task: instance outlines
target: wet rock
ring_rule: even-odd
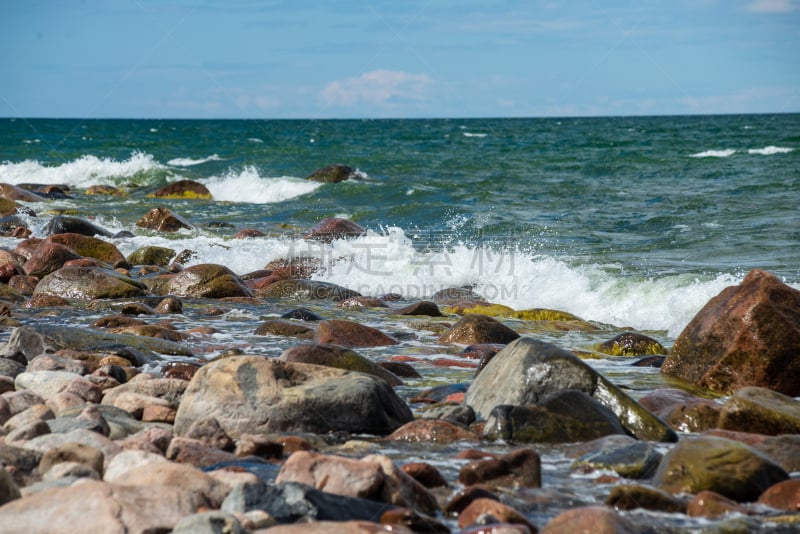
[[[656,340],[646,335],[634,332],[624,332],[605,342],[596,347],[596,351],[613,356],[633,356],[656,355],[666,355],[667,351],[663,345]]]
[[[136,250],[126,258],[127,262],[132,265],[154,265],[164,267],[168,266],[170,261],[176,254],[174,250],[166,247],[152,246],[145,246]]]
[[[196,373],[184,394],[175,422],[175,429],[178,434],[185,433],[193,421],[201,417],[215,416],[228,434],[234,438],[243,433],[261,433],[277,431],[305,431],[323,433],[331,431],[344,431],[385,435],[413,418],[409,408],[382,379],[361,373],[354,373],[321,366],[292,363],[252,356],[241,356],[228,358],[207,364]]]
[[[541,487],[541,458],[535,450],[529,448],[515,449],[507,454],[495,457],[475,460],[461,467],[459,474],[459,481],[466,486],[478,484],[486,484],[502,487],[527,487],[536,488]]]
[[[39,246],[43,246],[49,243],[55,243],[63,245],[69,248],[79,255],[84,257],[93,258],[99,261],[115,267],[120,266],[129,266],[125,258],[114,244],[92,236],[88,236],[76,233],[60,233],[49,237]]]
[[[296,308],[281,315],[281,319],[293,319],[305,321],[320,321],[324,319],[323,317],[312,311],[306,308]]]
[[[712,400],[694,396],[681,390],[669,388],[652,391],[638,400],[640,404],[651,411],[677,431],[686,432],[699,432],[716,427],[718,422],[722,406]]]
[[[677,338],[661,370],[664,374],[680,378],[702,387],[725,393],[730,393],[745,386],[762,386],[793,397],[800,396],[800,324],[800,292],[781,282],[776,276],[761,270],[749,271],[741,285],[727,288],[707,303]]]
[[[594,534],[638,534],[642,531],[628,520],[609,508],[601,506],[586,506],[565,511],[554,518],[541,530],[539,534],[560,534],[570,532],[590,532]]]
[[[365,296],[357,296],[342,301],[337,304],[337,307],[353,310],[364,308],[386,308],[389,306],[384,302],[377,298]]]
[[[761,442],[753,445],[755,449],[761,452],[780,465],[787,472],[796,472],[800,471],[800,435],[781,435],[768,437]]]
[[[170,280],[167,290],[169,294],[181,297],[204,298],[250,297],[254,295],[240,278],[228,268],[222,265],[212,264],[199,264],[187,268],[177,274]]]
[[[467,427],[475,422],[475,415],[473,410],[468,406],[461,404],[455,404],[451,402],[441,402],[420,408],[417,412],[417,416],[421,419],[431,419],[440,420],[452,423],[459,426]]]
[[[440,290],[434,293],[430,299],[437,305],[452,305],[462,301],[485,302],[485,300],[479,295],[475,293],[470,289],[466,288],[458,288],[453,287]]]
[[[64,245],[50,242],[52,243],[42,243],[34,250],[32,254],[25,263],[23,267],[24,272],[30,276],[43,277],[59,269],[68,261],[82,258],[75,251]]]
[[[356,170],[346,165],[340,164],[332,164],[316,170],[305,178],[308,180],[327,183],[336,183],[348,180],[357,176]]]
[[[443,315],[437,305],[431,301],[420,301],[401,308],[392,310],[391,313],[396,315],[413,316],[424,316],[439,317]]]
[[[438,469],[432,465],[426,462],[409,462],[402,465],[401,468],[404,472],[423,486],[428,489],[448,486],[447,481]]]
[[[667,513],[685,513],[686,508],[686,504],[665,491],[648,486],[624,484],[616,486],[612,489],[605,503],[606,505],[615,509],[625,511],[639,509],[643,509]]]
[[[704,490],[693,496],[687,504],[685,513],[691,517],[703,517],[711,519],[715,519],[729,513],[745,514],[748,512],[746,508],[720,494],[713,491]]]
[[[280,355],[280,361],[321,365],[345,370],[361,372],[382,378],[392,387],[402,385],[403,381],[395,375],[369,359],[345,347],[339,345],[320,343],[314,343],[294,346],[287,349]]]
[[[519,338],[519,334],[495,319],[490,317],[478,314],[472,314],[464,317],[443,334],[439,339],[439,343],[456,343],[466,345],[490,343],[509,343]]]
[[[162,187],[146,196],[154,198],[179,199],[198,199],[209,200],[213,197],[206,186],[198,182],[191,180],[180,180]]]
[[[657,452],[652,444],[644,442],[635,443],[613,448],[606,448],[590,453],[579,458],[573,463],[573,470],[580,471],[610,469],[623,477],[637,479],[648,478],[654,474],[662,457],[661,453]]]
[[[3,198],[11,200],[16,200],[24,202],[43,202],[46,200],[43,196],[33,193],[15,185],[4,183],[0,183],[0,198]]]
[[[150,210],[146,215],[136,222],[136,226],[139,227],[162,232],[176,232],[182,229],[186,229],[190,230],[195,229],[193,225],[185,219],[168,208],[164,207],[158,207]]]
[[[326,282],[295,279],[286,279],[277,281],[255,292],[256,296],[262,298],[289,298],[319,300],[327,300],[340,301],[360,295],[357,292],[338,285]]]
[[[46,224],[43,230],[44,235],[49,236],[66,233],[80,234],[86,236],[92,236],[99,235],[105,237],[112,237],[113,233],[81,218],[68,216],[55,216]]]
[[[756,500],[763,491],[773,484],[788,478],[788,474],[779,466],[753,449],[742,443],[723,438],[705,436],[701,437],[683,439],[670,451],[666,454],[654,478],[654,485],[672,493],[697,493],[704,490],[714,491],[739,502]]]
[[[164,378],[171,378],[190,381],[196,372],[201,366],[200,364],[188,362],[169,362],[162,368],[162,374]]]
[[[459,441],[470,441],[475,442],[480,441],[480,436],[466,427],[443,420],[433,419],[419,419],[409,422],[400,427],[387,437],[388,440],[413,442],[419,442],[445,444],[452,443]]]
[[[320,258],[311,256],[295,256],[288,258],[280,258],[270,261],[264,268],[273,275],[277,275],[279,279],[307,279],[317,272],[323,269],[323,265]]]
[[[55,488],[39,492],[24,498],[15,500],[0,508],[0,524],[12,525],[16,532],[59,534],[72,534],[79,524],[81,531],[88,532],[169,532],[181,518],[209,505],[202,497],[176,487],[164,486],[149,487],[121,486],[98,481],[86,481],[66,488]]]
[[[509,506],[492,499],[479,498],[474,500],[462,510],[459,515],[458,522],[459,528],[463,529],[475,525],[491,525],[497,523],[503,523],[520,524],[526,526],[532,534],[539,530],[531,523],[519,512]]]
[[[33,296],[53,296],[79,300],[111,299],[128,298],[144,295],[144,286],[139,282],[112,270],[94,267],[66,266],[45,276],[36,286]]]
[[[400,378],[422,378],[422,376],[414,367],[409,364],[404,362],[388,361],[381,361],[377,364]]]
[[[773,485],[766,490],[759,498],[757,502],[775,509],[784,510],[795,512],[800,511],[800,479],[790,479]]]
[[[501,405],[521,406],[535,404],[550,394],[567,389],[582,391],[613,411],[626,431],[640,439],[656,441],[677,441],[677,435],[666,424],[621,391],[604,377],[574,355],[551,344],[529,338],[521,338],[510,344],[493,358],[471,384],[466,394],[465,403],[474,409],[479,419],[486,419],[495,407]]]
[[[358,348],[394,345],[399,344],[396,340],[392,338],[375,328],[360,324],[352,321],[337,319],[332,319],[319,322],[313,339],[316,343],[340,345],[345,347]]]
[[[727,399],[721,410],[718,427],[723,429],[745,431],[768,435],[791,434],[800,434],[800,401],[765,388],[757,387],[746,387],[737,391]]]
[[[272,319],[264,322],[259,325],[254,333],[257,335],[271,335],[289,337],[294,337],[304,339],[312,339],[315,333],[315,329],[304,324],[298,322],[287,320]]]
[[[340,218],[328,218],[321,221],[311,229],[303,237],[306,239],[329,243],[335,240],[362,236],[366,234],[366,230],[359,225],[349,220]]]
[[[218,511],[207,511],[187,516],[181,519],[176,525],[171,532],[173,534],[245,534],[250,531],[244,529],[238,518],[231,514]]]

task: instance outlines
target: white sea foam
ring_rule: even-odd
[[[63,184],[79,187],[86,187],[97,184],[110,183],[110,178],[123,177],[131,177],[137,174],[157,169],[163,169],[163,165],[154,160],[152,155],[140,152],[134,152],[129,159],[120,161],[109,158],[99,158],[93,155],[85,155],[71,161],[58,165],[43,165],[35,160],[27,160],[17,163],[6,162],[0,165],[0,181],[13,184],[30,183]]]
[[[690,155],[690,157],[697,158],[715,157],[719,158],[728,157],[736,153],[736,149],[725,149],[723,150],[709,150],[697,153]]]
[[[312,192],[324,184],[293,177],[286,176],[278,177],[262,177],[254,167],[248,166],[239,171],[230,171],[222,176],[209,178],[203,181],[211,193],[213,198],[218,201],[223,201],[253,203],[276,203],[307,194]]]
[[[483,133],[482,133],[463,132],[463,136],[467,137],[471,137],[482,138],[486,137],[489,134]]]
[[[749,149],[747,154],[767,155],[782,154],[791,152],[795,149],[787,147],[779,147],[770,145],[766,147],[755,149]]]
[[[205,158],[198,159],[188,158],[175,158],[168,161],[167,164],[173,166],[182,167],[193,166],[205,163],[212,161],[220,161],[223,159],[216,154],[214,154]]]

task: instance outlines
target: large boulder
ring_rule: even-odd
[[[280,356],[280,360],[288,362],[322,365],[345,370],[361,372],[377,376],[385,380],[392,386],[404,385],[401,379],[395,374],[367,358],[346,347],[333,344],[317,343],[312,343],[294,346],[287,349]]]
[[[168,532],[184,517],[210,505],[200,494],[173,486],[123,486],[97,481],[83,481],[68,487],[58,487],[36,493],[30,496],[12,501],[0,508],[0,524],[5,532],[56,534],[71,534],[77,531],[86,532],[101,532],[111,534],[134,532]]]
[[[158,207],[152,209],[136,223],[136,226],[147,229],[165,232],[176,232],[182,229],[192,230],[195,227],[188,221],[168,208],[164,207]]]
[[[225,266],[216,264],[200,264],[188,267],[172,277],[167,287],[168,294],[184,297],[203,298],[252,297],[253,293],[235,273]]]
[[[200,199],[209,200],[213,197],[206,186],[198,182],[191,180],[180,180],[162,187],[147,196],[147,197],[177,199]]]
[[[337,239],[343,239],[361,236],[366,234],[366,230],[358,224],[346,219],[338,218],[328,218],[322,220],[305,234],[303,238],[307,239],[329,243]]]
[[[727,399],[721,410],[718,427],[723,429],[756,433],[768,435],[795,434],[800,434],[800,401],[765,388],[753,387],[747,387],[739,390]]]
[[[305,178],[308,180],[326,183],[336,183],[344,181],[357,176],[356,170],[349,166],[341,164],[332,164],[325,167],[318,169]]]
[[[177,434],[185,434],[193,422],[200,418],[215,417],[226,432],[234,438],[244,433],[260,433],[298,431],[325,433],[333,431],[386,435],[414,417],[409,408],[383,379],[361,373],[355,373],[317,365],[291,363],[254,356],[229,357],[206,365],[196,372],[184,394],[177,413],[174,427]]]
[[[790,396],[800,396],[800,292],[781,282],[776,276],[761,270],[751,270],[739,286],[728,287],[706,304],[679,335],[661,369],[664,374],[680,378],[702,387],[728,394],[745,386],[762,386]]]
[[[30,276],[43,277],[61,268],[66,262],[81,258],[81,256],[67,246],[56,243],[46,243],[42,242],[35,248],[23,267],[24,272]]]
[[[375,328],[363,325],[353,321],[338,319],[330,319],[332,320],[320,321],[313,339],[317,343],[321,343],[334,344],[354,348],[361,348],[394,345],[399,344],[396,340],[392,338]]]
[[[654,477],[654,485],[672,493],[696,493],[706,490],[713,491],[739,502],[756,500],[767,488],[790,477],[779,465],[743,443],[719,437],[703,436],[683,439],[665,455]]]
[[[361,295],[357,292],[349,289],[329,282],[317,281],[301,279],[283,279],[275,282],[267,286],[256,291],[256,296],[263,298],[287,298],[341,301]]]
[[[495,407],[503,405],[520,406],[539,404],[549,396],[563,390],[577,390],[586,393],[615,414],[626,431],[640,439],[656,441],[677,441],[677,435],[666,424],[573,354],[554,345],[527,337],[523,337],[511,343],[491,359],[476,377],[466,392],[465,403],[473,408],[478,418],[487,419]]]
[[[499,321],[489,316],[478,314],[470,314],[465,316],[438,338],[440,343],[454,343],[466,345],[492,343],[507,344],[519,338],[519,334]]]
[[[113,266],[126,263],[126,259],[114,244],[92,236],[88,236],[76,233],[59,233],[48,237],[43,244],[50,242],[67,246],[81,256],[95,259]]]
[[[169,265],[171,259],[176,256],[176,251],[168,247],[150,246],[144,246],[135,251],[127,257],[127,261],[132,265],[148,265],[165,266]]]
[[[44,235],[50,236],[62,233],[73,233],[88,236],[93,236],[98,235],[106,237],[112,237],[113,233],[86,220],[77,217],[67,216],[55,216],[45,226],[43,230]]]
[[[11,200],[26,202],[43,202],[47,199],[40,195],[33,193],[15,185],[7,183],[0,183],[0,198],[3,198]]]
[[[95,267],[79,266],[75,265],[63,267],[45,276],[36,286],[33,292],[33,297],[44,295],[80,300],[110,299],[129,298],[144,295],[145,291],[143,284],[114,270]]]

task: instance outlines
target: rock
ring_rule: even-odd
[[[152,246],[144,246],[135,251],[127,257],[127,262],[132,265],[154,265],[162,267],[169,265],[170,261],[176,254],[175,250],[166,247]]]
[[[618,510],[628,511],[638,509],[643,509],[667,513],[685,513],[686,504],[664,491],[648,486],[623,484],[613,487],[605,503],[608,506]]]
[[[413,531],[394,525],[385,525],[371,521],[363,520],[355,520],[351,521],[313,521],[314,534],[339,534],[345,532],[348,534],[371,534],[396,532],[399,534],[409,534]],[[269,527],[270,534],[303,534],[308,531],[308,525],[304,523],[299,523],[295,524],[288,524]]]
[[[34,372],[25,372],[18,375],[15,379],[15,383],[18,390],[24,389],[32,392],[45,400],[66,389],[71,382],[81,376],[74,373],[65,371],[38,371]]]
[[[613,356],[627,356],[664,355],[668,353],[661,343],[646,335],[634,332],[624,332],[605,342],[596,347],[596,351]]]
[[[295,319],[305,321],[320,321],[324,319],[323,317],[310,310],[306,308],[296,308],[281,315],[281,319]]]
[[[332,164],[316,170],[305,178],[308,180],[326,183],[336,183],[345,181],[351,178],[358,177],[356,170],[346,165],[338,164]]]
[[[677,441],[677,435],[666,424],[621,391],[604,377],[571,353],[545,342],[523,337],[513,342],[495,356],[475,378],[466,393],[465,403],[474,409],[479,419],[486,419],[497,405],[521,406],[535,404],[551,393],[567,389],[576,389],[589,395],[614,412],[625,430],[639,439],[658,441]]]
[[[184,435],[193,421],[201,417],[215,417],[228,434],[235,438],[243,433],[263,433],[285,431],[304,431],[321,433],[340,431],[385,435],[413,418],[410,409],[383,380],[361,373],[355,373],[314,365],[291,363],[252,356],[242,356],[223,359],[203,366],[194,376],[183,396],[175,421],[175,432]]]
[[[148,405],[159,405],[173,408],[177,408],[189,383],[180,379],[158,378],[143,379],[138,378],[106,391],[101,404],[114,406],[126,410],[135,417],[140,418],[144,409]]]
[[[239,520],[233,514],[217,511],[207,511],[191,515],[185,517],[178,522],[171,532],[173,534],[246,534],[248,531],[243,528]]]
[[[703,517],[711,519],[716,519],[728,513],[747,514],[747,509],[736,502],[716,492],[706,490],[700,492],[693,496],[687,504],[685,513],[691,517]]]
[[[128,412],[110,405],[100,404],[82,404],[67,409],[59,413],[56,419],[48,422],[54,431],[67,432],[71,431],[68,419],[80,420],[87,424],[82,425],[78,422],[72,423],[97,432],[97,425],[106,426],[106,431],[101,433],[113,440],[123,439],[142,430],[142,423],[133,418]],[[60,421],[64,421],[63,428],[56,424]]]
[[[327,300],[340,301],[360,295],[358,293],[349,289],[328,282],[294,279],[286,279],[277,281],[255,292],[256,296],[262,298],[289,298],[319,300]]]
[[[588,532],[595,534],[638,534],[642,531],[628,520],[609,508],[601,506],[586,506],[565,511],[561,513],[545,525],[539,534],[554,534]]]
[[[26,371],[26,366],[19,362],[13,359],[2,357],[0,357],[0,376],[8,377],[13,379],[21,373]]]
[[[78,524],[82,532],[122,533],[127,532],[169,532],[180,519],[209,504],[201,497],[176,487],[166,486],[143,487],[115,485],[97,481],[87,481],[69,487],[52,489],[39,492],[22,499],[15,500],[0,508],[0,524],[8,527],[14,532],[58,534],[73,534]]]
[[[129,266],[125,258],[114,244],[95,237],[83,235],[78,233],[60,233],[48,237],[40,247],[49,243],[54,243],[64,245],[82,257],[89,257],[108,264],[112,266]]]
[[[182,229],[193,230],[194,226],[182,217],[176,214],[166,207],[152,208],[143,218],[136,222],[136,226],[139,227],[162,232],[176,232]]]
[[[39,476],[38,471],[38,465],[43,453],[12,445],[7,442],[0,442],[0,463],[12,478],[17,487],[25,487],[38,480]]]
[[[465,288],[445,288],[434,293],[431,298],[432,302],[438,305],[453,305],[463,301],[486,302],[481,296],[475,293],[471,289]]]
[[[716,427],[718,422],[722,406],[710,399],[701,398],[680,390],[671,388],[652,391],[638,400],[640,404],[651,411],[674,429],[681,432],[700,432]]]
[[[795,512],[800,511],[800,479],[791,479],[774,484],[762,493],[757,502],[775,509]]]
[[[100,450],[103,454],[106,461],[121,450],[120,446],[110,439],[95,432],[83,429],[79,429],[66,433],[59,433],[40,436],[30,440],[24,444],[24,448],[42,453],[43,454],[52,449],[62,447],[66,444],[71,443],[75,443],[85,445]]]
[[[41,422],[53,419],[54,415],[50,409],[44,404],[35,404],[24,410],[17,413],[8,419],[3,426],[4,430],[8,432],[12,432],[16,429],[25,427],[33,423]]]
[[[53,448],[44,452],[39,464],[39,472],[45,475],[54,465],[64,462],[68,462],[82,464],[88,466],[99,475],[102,476],[104,469],[104,456],[102,452],[94,447],[79,443],[66,443],[61,446]]]
[[[504,344],[509,343],[519,338],[519,334],[495,319],[484,315],[475,314],[465,316],[443,334],[439,339],[439,343],[456,343],[466,345],[489,343],[500,343]]]
[[[780,465],[786,472],[796,472],[800,471],[800,435],[781,435],[768,437],[761,442],[752,446],[756,449],[761,452]]]
[[[426,462],[409,462],[402,465],[401,469],[408,475],[426,488],[448,487],[447,481],[438,469],[432,465]]]
[[[221,450],[230,452],[234,450],[235,446],[234,442],[223,429],[215,418],[211,417],[200,419],[193,422],[186,433],[185,437],[199,440],[207,445]]]
[[[27,372],[44,371],[64,371],[80,375],[88,374],[88,368],[85,362],[52,354],[42,354],[32,359],[27,366]]]
[[[49,236],[66,233],[79,234],[85,236],[92,236],[99,235],[105,237],[111,237],[114,235],[109,231],[81,218],[68,216],[55,216],[46,224],[43,230],[44,235]]]
[[[280,360],[287,362],[303,363],[321,365],[345,370],[361,372],[380,377],[393,387],[403,385],[403,381],[395,375],[369,359],[347,348],[338,345],[322,343],[312,343],[290,347],[281,354]]]
[[[146,196],[152,198],[181,199],[198,199],[209,200],[213,197],[206,186],[198,182],[191,180],[180,180],[162,187]]]
[[[125,478],[128,472],[137,468],[150,464],[167,462],[166,458],[160,454],[143,450],[123,450],[110,459],[103,475],[103,479],[108,482],[116,482],[125,483]],[[178,466],[184,464],[174,464]]]
[[[175,462],[183,464],[188,464],[197,467],[204,468],[224,462],[234,461],[236,458],[233,453],[223,451],[215,447],[209,445],[200,440],[183,437],[175,437],[171,441],[166,453],[166,458]]]
[[[366,234],[366,230],[359,225],[346,219],[336,218],[328,218],[321,221],[311,229],[303,237],[306,239],[329,243],[335,240],[362,236]]]
[[[156,305],[155,309],[156,313],[163,314],[183,314],[183,306],[182,302],[178,299],[174,297],[165,297]]]
[[[674,494],[679,493],[697,493],[704,490],[710,490],[740,502],[756,500],[763,491],[773,484],[787,479],[788,475],[782,468],[764,456],[742,443],[723,438],[705,436],[693,438],[683,439],[671,450],[665,456],[654,478],[654,485]]]
[[[420,301],[398,309],[394,309],[390,312],[395,315],[414,316],[426,316],[439,317],[443,315],[437,305],[431,301]]]
[[[235,455],[240,458],[250,456],[268,459],[281,459],[283,456],[283,445],[265,436],[254,434],[241,434],[236,444]]]
[[[383,301],[375,297],[361,296],[357,296],[342,301],[337,304],[337,307],[353,310],[364,308],[388,308],[388,305]]]
[[[8,472],[4,467],[0,467],[0,508],[5,504],[16,499],[20,499],[20,493],[17,486]]]
[[[145,287],[140,283],[113,270],[94,267],[66,266],[45,276],[36,286],[33,296],[56,296],[69,299],[84,300],[129,298],[143,295]]]
[[[168,293],[180,297],[207,298],[243,297],[253,297],[252,293],[238,276],[225,266],[214,264],[198,264],[185,269],[173,277],[168,286]]]
[[[173,437],[171,430],[167,430],[159,427],[149,427],[134,434],[118,442],[120,446],[127,450],[138,450],[150,452],[164,456]]]
[[[443,420],[431,419],[416,419],[405,424],[396,430],[386,438],[388,440],[399,441],[447,444],[462,441],[470,441],[475,442],[480,441],[480,436],[466,427]]]
[[[776,276],[761,270],[751,270],[739,286],[729,287],[708,302],[679,335],[661,369],[663,373],[718,392],[729,393],[746,386],[762,386],[793,397],[800,396],[800,292],[781,282]]]
[[[294,337],[304,339],[312,339],[315,333],[315,329],[304,324],[289,320],[275,319],[264,321],[259,325],[254,333],[257,335],[271,335],[287,337]]]
[[[81,258],[81,256],[67,246],[56,243],[41,243],[34,251],[25,263],[23,267],[24,273],[30,276],[43,277],[59,269],[68,261]]]
[[[536,488],[541,487],[541,458],[535,450],[528,448],[514,450],[507,454],[501,456],[476,460],[462,466],[459,473],[459,481],[466,486],[478,484],[487,484],[500,487],[525,487]]]
[[[573,470],[581,471],[592,470],[611,470],[623,477],[637,479],[649,478],[654,474],[659,465],[662,456],[652,444],[644,442],[635,442],[635,443],[613,448],[602,449],[585,455],[577,459],[573,464]]]
[[[718,426],[723,429],[758,433],[768,435],[791,434],[800,434],[800,401],[765,388],[757,387],[746,387],[737,391],[727,399],[721,410]]]
[[[461,404],[454,404],[450,402],[442,402],[423,407],[418,410],[417,415],[420,419],[431,419],[440,420],[460,426],[467,427],[471,425],[475,422],[475,415],[473,410],[468,406]]]
[[[357,323],[353,321],[334,319],[319,322],[314,337],[314,342],[322,344],[332,344],[355,348],[374,347],[379,346],[396,345],[398,342],[377,329]]]
[[[45,197],[35,194],[15,185],[4,183],[0,183],[0,198],[3,198],[11,200],[16,200],[24,202],[45,202]]]
[[[193,356],[192,352],[186,347],[180,344],[155,338],[110,333],[81,328],[40,324],[36,326],[22,326],[14,330],[5,346],[0,347],[0,356],[26,362],[43,353],[55,353],[61,350],[90,350],[94,352],[107,351],[121,355],[135,365],[140,365],[159,359],[156,355],[148,352],[181,356]]]
[[[160,461],[152,461],[133,468],[127,471],[116,483],[126,486],[136,486],[145,488],[163,486],[171,486],[192,494],[201,496],[207,502],[210,507],[219,508],[231,489],[228,485],[195,467],[179,463]]]
[[[495,523],[502,523],[521,524],[528,528],[530,532],[534,533],[539,530],[531,523],[519,512],[509,506],[492,499],[478,498],[473,501],[459,514],[458,521],[458,526],[462,529],[475,525],[491,525]]]
[[[477,499],[484,498],[499,501],[498,495],[487,486],[479,485],[467,486],[460,490],[456,491],[443,508],[444,514],[450,516],[458,515],[462,511],[473,501]]]
[[[304,484],[289,482],[273,485],[263,482],[253,484],[244,484],[233,489],[221,506],[221,511],[237,514],[258,510],[265,511],[281,523],[293,523],[303,520],[326,521],[373,520],[395,506],[371,500],[340,496],[321,491]]]

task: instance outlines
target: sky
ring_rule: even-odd
[[[302,0],[1,0],[0,5],[0,117],[143,118],[378,118],[612,116],[740,113],[800,112],[800,0],[481,0],[346,0],[324,1]]]

